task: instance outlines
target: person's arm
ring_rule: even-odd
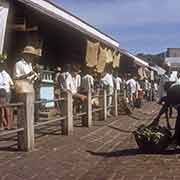
[[[35,75],[35,73],[32,68],[31,66],[30,69],[28,73],[24,74],[24,73],[22,69],[23,69],[23,64],[19,63],[17,63],[14,68],[14,78],[17,79],[21,79],[19,80],[25,79],[33,75]]]

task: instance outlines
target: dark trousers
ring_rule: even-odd
[[[178,107],[177,110],[177,115],[178,113],[176,120],[175,128],[175,132],[173,137],[174,141],[175,139],[180,146],[180,107]]]

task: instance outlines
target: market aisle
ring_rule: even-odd
[[[104,180],[106,179],[111,180],[150,179],[176,179],[180,179],[180,175],[178,167],[180,166],[179,155],[174,154],[156,155],[146,155],[142,154],[138,151],[135,143],[133,137],[130,132],[138,125],[144,123],[148,123],[152,118],[158,109],[157,105],[151,104],[146,104],[142,110],[138,110],[130,117],[126,116],[122,116],[117,119],[112,119],[106,123],[102,122],[95,123],[94,127],[90,129],[79,127],[75,129],[75,135],[70,137],[66,137],[58,135],[56,136],[50,135],[37,140],[36,151],[29,153],[0,151],[0,176],[2,180],[43,180],[88,180]]]

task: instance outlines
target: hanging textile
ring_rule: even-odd
[[[9,8],[9,3],[7,2],[0,2],[0,54],[4,53],[3,52],[4,41],[5,37],[6,27],[8,14]]]
[[[138,75],[140,76],[140,80],[143,80],[145,76],[144,75],[144,69],[145,68],[142,67],[138,68]]]
[[[106,53],[107,53],[107,61],[105,62],[109,63],[113,62],[113,54],[111,50],[112,49],[108,49]]]
[[[103,73],[107,60],[107,48],[104,48],[100,47],[100,51],[98,59],[98,63],[96,67],[97,68],[97,72],[101,73],[102,71]]]
[[[146,68],[144,68],[144,76],[149,79],[150,77],[150,71]]]
[[[118,68],[120,65],[120,55],[121,57],[120,53],[118,53],[114,52],[113,55],[113,68]]]
[[[99,47],[99,43],[95,43],[91,41],[87,40],[86,56],[86,63],[88,67],[93,67],[97,65],[98,63],[98,55]]]
[[[150,80],[153,81],[154,81],[154,71],[151,70],[150,75]]]

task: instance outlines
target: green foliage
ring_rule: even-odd
[[[162,136],[163,138],[164,134],[160,132],[157,131],[158,129],[155,131],[154,132],[154,128],[147,127],[143,126],[139,127],[135,132],[134,130],[134,133],[140,140],[146,141],[150,141],[156,143],[154,144],[158,144],[161,138]]]

